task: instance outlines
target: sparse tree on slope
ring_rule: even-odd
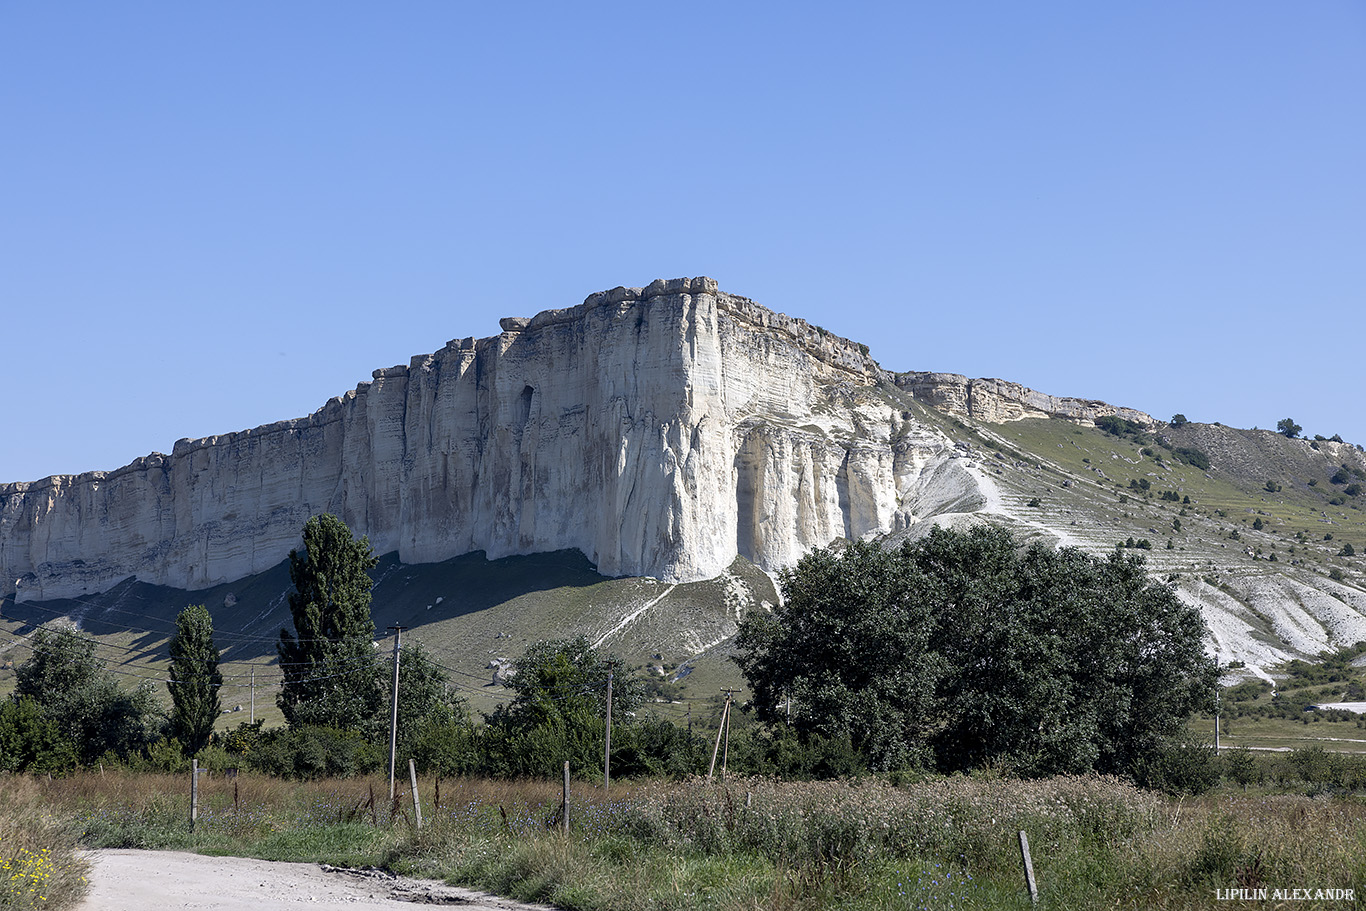
[[[324,514],[309,519],[303,531],[304,550],[290,552],[290,573],[295,589],[288,598],[296,632],[282,630],[277,644],[284,684],[277,701],[290,726],[315,725],[356,730],[376,717],[384,702],[380,681],[381,672],[373,644],[375,630],[370,608],[372,582],[367,572],[378,563],[366,538],[355,539],[346,524],[336,516]]]
[[[1279,421],[1277,425],[1277,432],[1291,439],[1297,438],[1303,429],[1291,418],[1286,418]]]
[[[213,642],[212,618],[203,604],[187,606],[177,617],[177,631],[170,644],[171,665],[168,687],[173,703],[171,719],[171,735],[181,743],[187,754],[193,755],[209,743],[221,707],[220,694],[222,676],[218,668],[219,654]]]

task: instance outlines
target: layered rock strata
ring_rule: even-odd
[[[577,547],[606,575],[649,575],[674,582],[716,577],[740,554],[769,570],[790,564],[812,547],[905,526],[940,509],[974,502],[974,482],[939,435],[904,419],[886,375],[857,344],[719,290],[711,279],[695,277],[597,293],[575,307],[502,320],[499,336],[454,340],[437,352],[385,370],[309,416],[232,434],[177,442],[171,455],[152,454],[121,469],[0,486],[0,585],[21,600],[63,597],[102,590],[129,576],[189,590],[226,582],[275,566],[297,544],[304,521],[320,512],[335,512],[382,553],[396,551],[406,563],[433,562],[481,549],[491,557]]]
[[[969,379],[963,375],[925,372],[895,374],[894,381],[897,386],[928,405],[955,415],[991,423],[1002,423],[1029,418],[1056,417],[1091,424],[1098,418],[1114,415],[1146,427],[1155,426],[1158,422],[1148,414],[1129,408],[1113,406],[1101,401],[1047,395],[1019,384],[997,379]]]

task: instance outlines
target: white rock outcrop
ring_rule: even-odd
[[[1031,389],[1020,384],[993,378],[969,379],[964,375],[927,372],[909,372],[894,375],[894,383],[914,398],[940,410],[963,417],[991,423],[1003,423],[1030,418],[1064,418],[1091,425],[1099,418],[1115,415],[1145,427],[1154,427],[1158,422],[1152,416],[1134,409],[1109,405],[1103,401],[1054,396]]]
[[[396,551],[405,563],[431,562],[482,549],[489,557],[578,547],[607,575],[646,575],[677,582],[716,577],[740,554],[769,570],[792,563],[813,546],[899,528],[962,502],[975,483],[951,458],[946,438],[905,418],[885,385],[890,379],[860,346],[718,290],[712,279],[694,277],[596,293],[577,307],[503,320],[497,337],[454,340],[440,351],[385,370],[306,418],[176,444],[172,455],[150,454],[121,469],[0,486],[0,587],[20,600],[58,598],[106,589],[127,577],[191,590],[231,581],[275,566],[296,545],[306,518],[325,511],[339,515],[381,553]]]

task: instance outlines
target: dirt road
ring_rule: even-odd
[[[551,911],[543,906],[522,904],[429,880],[394,879],[385,874],[344,871],[314,864],[284,863],[232,857],[210,857],[191,853],[131,850],[99,850],[86,855],[92,864],[89,894],[77,911],[265,911],[302,907],[356,911],[396,911],[415,903],[457,906],[466,911]]]

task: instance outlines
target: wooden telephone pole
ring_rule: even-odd
[[[389,800],[393,801],[395,793],[395,780],[399,682],[400,647],[401,633],[404,627],[398,626],[387,627],[395,631],[393,659],[392,703],[391,718],[389,761]]]

